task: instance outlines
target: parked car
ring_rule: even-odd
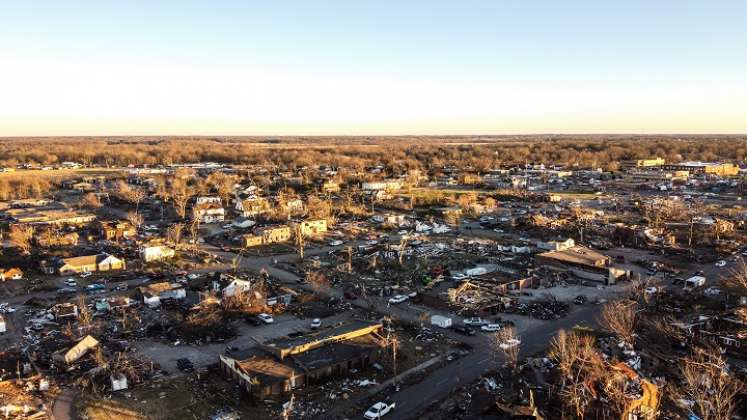
[[[321,321],[319,318],[314,318],[311,322],[310,324],[310,328],[314,329],[322,327],[321,326]]]
[[[72,287],[76,287],[77,286],[77,282],[75,279],[69,278],[64,281],[65,285]]]
[[[471,318],[466,318],[463,320],[463,324],[467,326],[482,326],[487,324],[488,322],[479,317],[469,317]]]
[[[395,295],[388,300],[390,304],[397,304],[402,303],[408,300],[409,299],[408,296],[404,295]]]
[[[181,358],[176,361],[178,369],[186,373],[189,373],[194,372],[194,366],[192,362],[188,359],[186,358]]]
[[[260,326],[262,325],[262,321],[260,321],[257,317],[248,315],[247,314],[244,318],[247,323],[254,326]]]
[[[480,327],[483,332],[494,332],[498,331],[503,328],[503,324],[487,324]]]
[[[98,283],[94,283],[87,286],[86,287],[86,292],[97,292],[106,290],[106,286],[103,284]]]
[[[77,293],[77,290],[73,288],[62,288],[57,290],[57,294],[61,296],[69,295],[73,295]]]
[[[330,246],[339,246],[343,244],[343,241],[341,240],[334,240],[329,243]]]
[[[383,402],[377,402],[366,411],[364,415],[365,419],[373,420],[378,419],[391,412],[395,407],[395,403],[393,402],[390,404]]]
[[[454,328],[454,331],[460,334],[468,336],[474,336],[476,332],[472,329],[464,326],[458,326]]]
[[[257,318],[266,324],[270,324],[274,322],[274,318],[270,315],[265,313],[259,313],[261,314],[257,315]]]
[[[715,263],[716,268],[717,267],[723,267],[727,265],[727,262],[724,260],[720,260]]]
[[[81,278],[85,278],[89,277],[93,275],[94,274],[90,272],[86,272],[81,274],[80,275]]]

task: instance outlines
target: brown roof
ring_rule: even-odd
[[[539,254],[540,256],[566,262],[585,265],[602,266],[604,265],[608,258],[608,257],[594,250],[581,246],[575,246],[565,250],[557,251],[551,251]]]

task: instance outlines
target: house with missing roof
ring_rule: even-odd
[[[253,398],[265,398],[286,393],[310,384],[323,382],[329,378],[346,374],[349,370],[364,368],[379,360],[385,346],[385,341],[381,334],[383,329],[382,323],[359,320],[299,337],[278,339],[259,343],[257,347],[240,352],[220,356],[220,363],[223,373],[237,382],[244,391]]]
[[[629,271],[614,267],[611,258],[595,250],[582,246],[561,247],[557,250],[541,253],[535,256],[535,267],[539,269],[544,269],[553,272],[566,273],[582,279],[598,282],[605,284],[614,284],[620,279],[624,278],[629,275]]]

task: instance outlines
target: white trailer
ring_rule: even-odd
[[[451,318],[440,315],[432,315],[431,318],[431,324],[437,326],[441,328],[450,328],[452,325],[452,320]]]

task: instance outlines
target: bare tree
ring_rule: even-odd
[[[310,271],[306,273],[306,281],[311,285],[313,289],[316,294],[324,294],[328,293],[330,287],[328,278],[326,277],[324,273],[316,271]]]
[[[693,411],[703,420],[730,420],[734,414],[738,397],[745,389],[745,385],[734,374],[729,372],[724,358],[716,348],[697,348],[692,356],[682,359],[680,365],[680,372],[682,376],[682,381],[679,389],[679,396],[694,402]]]
[[[744,259],[740,259],[737,267],[733,268],[729,274],[721,279],[721,284],[726,290],[739,296],[747,296],[747,263],[745,263]]]
[[[299,259],[300,261],[304,261],[304,257],[305,239],[300,224],[297,224],[295,228],[295,242]]]
[[[91,327],[93,318],[91,312],[88,307],[86,303],[85,296],[79,294],[77,298],[78,314],[78,320],[79,324],[83,330],[87,330]]]
[[[123,181],[119,181],[116,185],[116,194],[122,199],[130,203],[135,205],[135,211],[138,212],[140,202],[144,199],[146,195],[144,191],[137,187],[133,187]]]
[[[212,186],[219,196],[223,201],[225,206],[229,206],[229,201],[235,186],[238,181],[238,177],[234,175],[228,175],[222,172],[214,172],[208,176],[207,183]]]
[[[188,184],[188,180],[184,178],[175,176],[171,181],[171,197],[177,214],[180,218],[184,218],[186,215],[186,210],[187,204],[192,196],[194,195],[194,189]]]
[[[520,347],[520,342],[516,335],[513,327],[509,326],[505,326],[505,327],[495,332],[492,338],[492,343],[495,351],[505,359],[507,365],[511,368],[512,372],[516,372]]]
[[[135,228],[139,230],[140,226],[142,225],[144,221],[144,217],[139,213],[136,211],[131,211],[127,213],[126,218]]]
[[[31,251],[31,242],[33,237],[34,231],[31,226],[23,225],[12,225],[9,232],[8,238],[11,244],[16,247],[19,248],[24,255],[30,255]]]
[[[631,346],[634,344],[637,319],[635,304],[630,301],[615,300],[605,304],[601,312],[598,320],[601,326],[606,330],[616,335],[622,341]]]
[[[181,223],[174,223],[168,227],[167,234],[168,241],[171,242],[177,249],[181,242],[184,225]]]
[[[94,211],[102,207],[101,201],[97,195],[92,193],[89,193],[84,195],[80,203],[81,207],[89,209]]]
[[[562,329],[551,341],[548,356],[556,361],[562,376],[561,394],[564,399],[564,406],[572,409],[577,417],[583,418],[590,403],[596,399],[595,384],[603,374],[604,364],[600,355],[595,348],[595,342],[593,337],[582,335],[576,332],[568,333]]]

